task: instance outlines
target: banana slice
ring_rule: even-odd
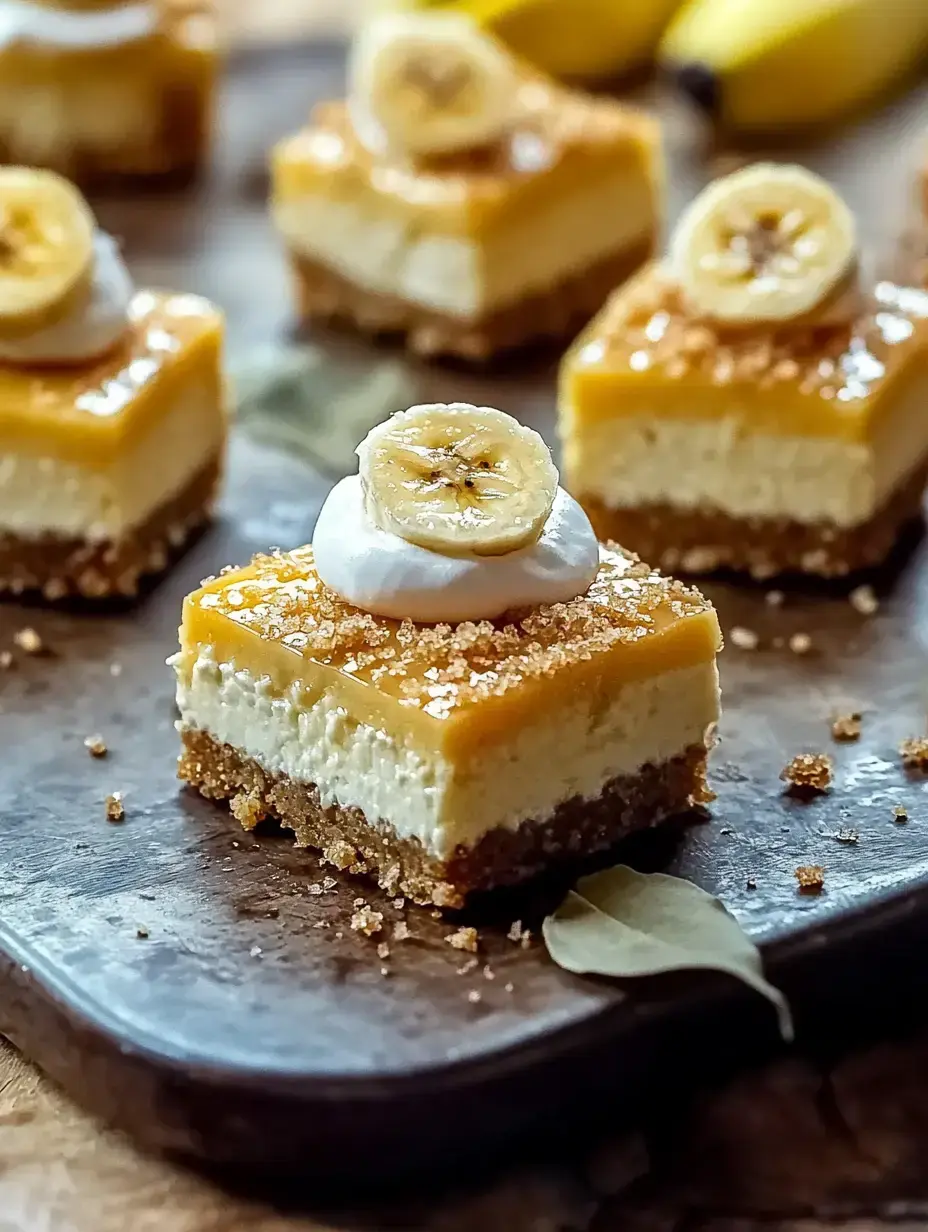
[[[357,449],[367,514],[377,526],[410,542],[445,555],[501,556],[537,542],[551,511],[558,485],[558,474],[547,445],[538,434],[499,410],[460,403],[419,405],[397,414],[372,430]]]
[[[21,335],[48,326],[67,314],[83,295],[89,294],[93,273],[95,218],[83,197],[67,180],[49,171],[20,167],[1,167],[0,172],[0,331],[8,335]]]
[[[845,203],[824,180],[797,166],[755,164],[711,184],[685,211],[670,242],[671,267],[691,308],[700,315],[724,324],[741,325],[785,322],[806,316],[852,273],[858,259],[855,221]]]
[[[361,140],[375,150],[415,156],[444,154],[484,146],[499,138],[510,120],[517,83],[513,62],[505,50],[461,13],[437,12],[433,13],[396,13],[376,18],[363,28],[355,41],[349,66],[349,95],[353,119]]]

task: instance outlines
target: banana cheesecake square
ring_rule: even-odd
[[[884,561],[907,525],[921,520],[928,456],[928,298],[922,291],[885,282],[864,287],[853,267],[852,231],[842,204],[826,185],[796,168],[753,168],[707,190],[708,222],[682,237],[702,250],[664,262],[651,265],[621,287],[563,358],[559,385],[559,424],[568,489],[580,500],[601,536],[613,537],[665,568],[698,573],[729,567],[762,578],[785,572],[840,577]]]
[[[520,882],[560,861],[604,850],[635,830],[651,826],[706,799],[705,766],[720,709],[716,657],[721,638],[714,608],[698,591],[661,575],[616,545],[598,546],[583,512],[561,488],[534,509],[522,498],[540,479],[535,463],[523,465],[507,496],[503,476],[505,441],[497,435],[481,455],[473,433],[454,439],[444,407],[439,431],[433,406],[396,415],[388,433],[408,435],[376,480],[363,453],[361,472],[333,488],[318,522],[313,546],[258,557],[248,566],[206,581],[184,604],[179,652],[174,659],[181,740],[180,777],[206,797],[227,801],[246,828],[270,816],[337,867],[376,878],[386,890],[443,907],[460,907],[470,894]],[[466,536],[485,517],[473,540],[494,555],[464,551]],[[393,513],[372,523],[371,491],[380,484],[375,500]],[[540,516],[543,527],[536,542],[526,527]],[[431,547],[401,537],[399,530],[429,539]],[[383,615],[414,610],[430,619]],[[430,414],[428,435],[416,433]]]
[[[223,319],[212,305],[197,296],[136,290],[115,242],[99,229],[87,203],[72,185],[48,170],[0,167],[0,218],[4,219],[0,275],[0,593],[38,592],[49,600],[135,595],[143,578],[161,571],[194,530],[208,518],[219,479],[226,432],[225,394],[221,366]]]
[[[434,13],[380,18],[360,36],[352,60],[349,99],[319,104],[304,129],[279,143],[272,155],[272,216],[293,265],[300,314],[307,320],[341,321],[367,333],[402,335],[409,349],[423,355],[452,355],[476,362],[544,338],[566,337],[592,316],[615,284],[653,253],[662,207],[662,164],[658,125],[633,108],[565,89],[515,65],[501,47],[459,15]]]
[[[4,162],[49,167],[86,185],[138,177],[184,181],[194,174],[207,154],[218,65],[216,21],[212,0],[0,0],[0,159]]]

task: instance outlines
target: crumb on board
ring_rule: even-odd
[[[97,758],[101,758],[105,757],[108,751],[107,746],[101,734],[94,734],[86,737],[83,742],[84,746],[92,757]]]
[[[470,990],[467,995],[468,1001],[473,1004],[479,1003],[482,999],[482,994],[477,990]]]
[[[869,616],[875,614],[879,607],[879,601],[871,585],[861,585],[852,590],[848,596],[851,606],[860,614]]]
[[[407,940],[411,937],[411,932],[408,925],[405,921],[399,921],[394,924],[393,933],[393,941],[400,942]]]
[[[781,770],[780,779],[790,784],[787,790],[799,793],[824,793],[831,787],[833,776],[833,765],[829,756],[821,753],[802,753],[797,755]]]
[[[504,991],[509,994],[512,994],[514,991],[514,986],[511,982],[507,982],[504,986]]]
[[[800,893],[818,894],[824,888],[824,868],[819,865],[803,865],[795,868],[795,876],[799,884]]]
[[[731,628],[729,636],[732,643],[736,648],[749,651],[757,649],[759,642],[759,635],[754,631],[745,627],[736,625]]]
[[[325,893],[329,893],[337,887],[337,880],[329,875],[325,875],[322,880],[322,891]]]
[[[390,948],[388,942],[380,942],[377,947],[377,955],[379,959],[384,960],[390,957]]]
[[[496,979],[496,974],[489,964],[485,964],[483,970],[483,976],[488,981],[492,981]]]
[[[457,968],[457,975],[466,976],[475,970],[479,965],[479,960],[475,957],[471,957],[464,962],[461,966]]]
[[[122,792],[116,791],[106,796],[105,803],[105,812],[106,818],[109,822],[116,823],[122,822],[125,817],[125,810]]]
[[[472,953],[477,953],[479,942],[477,930],[472,927],[460,927],[457,931],[448,935],[444,938],[445,942],[455,949]]]
[[[233,816],[245,830],[253,830],[266,816],[259,794],[255,791],[237,793],[230,801],[230,810]]]
[[[859,833],[856,829],[849,827],[841,827],[834,834],[835,840],[844,844],[855,845],[859,842]]]
[[[45,645],[39,633],[32,626],[25,626],[14,633],[13,640],[18,649],[29,655],[41,655],[45,649]]]
[[[388,977],[391,973],[389,968],[385,966],[381,966],[380,971],[380,975],[384,978]]]
[[[765,602],[772,607],[779,607],[783,605],[784,599],[784,592],[780,590],[769,590],[765,596]]]
[[[8,650],[0,651],[0,670],[8,670],[13,666],[14,660],[12,652]]]
[[[507,939],[515,943],[520,943],[523,935],[523,929],[522,922],[520,919],[514,921],[511,925],[507,933]]]
[[[831,733],[834,741],[847,742],[858,740],[861,734],[861,724],[862,716],[860,712],[853,711],[833,716],[831,723]]]
[[[757,886],[756,878],[752,877],[748,877],[746,881],[746,888],[749,890],[755,890]]]
[[[899,824],[905,824],[909,819],[908,811],[903,805],[896,805],[893,810],[894,820]]]
[[[112,662],[109,667],[110,675],[115,678],[120,676],[122,672],[122,664],[118,662]]]
[[[263,952],[262,947],[255,945],[251,947],[249,953],[250,957],[255,958],[260,957]]]
[[[905,767],[909,769],[916,769],[928,772],[928,737],[921,736],[919,737],[910,737],[902,741],[899,746],[899,754]]]
[[[361,900],[363,904],[351,916],[350,926],[353,931],[360,932],[369,937],[374,936],[382,930],[384,914],[375,910]]]
[[[136,931],[136,935],[138,939],[148,939],[150,935],[148,928],[143,926],[139,926]]]
[[[804,655],[810,652],[812,648],[812,639],[808,633],[798,632],[790,636],[788,644],[791,652],[797,655]]]
[[[323,860],[331,864],[341,871],[350,868],[357,859],[357,853],[351,845],[343,840],[339,840],[324,849],[322,855]]]

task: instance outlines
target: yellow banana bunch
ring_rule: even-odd
[[[594,79],[619,75],[651,60],[666,24],[679,7],[682,0],[371,0],[370,11],[445,9],[460,12],[492,30],[517,54],[552,76]]]
[[[777,131],[833,122],[855,112],[906,78],[928,51],[928,0],[688,0],[665,34],[660,47],[660,59],[694,101],[725,126],[742,130]]]

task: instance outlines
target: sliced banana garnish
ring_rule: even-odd
[[[69,181],[49,171],[14,166],[0,168],[0,331],[16,336],[46,327],[64,316],[90,288],[93,273],[95,218],[83,197]]]
[[[378,527],[420,546],[445,555],[498,556],[536,543],[550,514],[558,486],[558,473],[546,444],[540,435],[499,410],[460,403],[421,405],[399,412],[372,430],[357,449],[367,514]]]
[[[670,248],[672,270],[690,307],[701,316],[726,324],[781,323],[804,317],[831,294],[853,271],[857,261],[856,227],[850,209],[824,180],[800,167],[757,163],[711,184],[686,210],[674,233]]]
[[[404,13],[400,12],[373,19],[356,37],[349,64],[349,96],[353,119],[361,140],[376,150],[414,156],[447,154],[491,144],[504,132],[511,117],[517,81],[513,62],[502,46],[461,13]]]

